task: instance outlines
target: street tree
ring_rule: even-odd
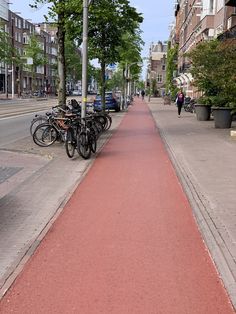
[[[134,33],[138,26],[143,20],[141,14],[137,13],[136,8],[129,6],[129,0],[97,0],[92,3],[89,12],[89,30],[88,37],[89,55],[90,59],[98,59],[101,66],[101,84],[103,105],[105,106],[105,75],[106,65],[120,61],[120,56],[119,47],[121,47],[123,43],[122,38],[123,34],[127,32]],[[80,44],[82,41],[82,0],[34,0],[34,5],[36,6],[40,3],[50,3],[52,6],[50,10],[52,16],[57,17],[58,31],[58,43],[59,47],[58,60],[59,88],[59,103],[64,100],[65,86],[65,38],[66,30],[74,40],[75,38]]]
[[[73,82],[73,85],[76,81],[81,80],[82,74],[82,66],[81,53],[79,48],[75,40],[71,39],[70,36],[66,35],[65,40],[65,54],[66,74],[66,80],[69,82]]]
[[[133,80],[137,81],[139,78],[141,70],[140,63],[142,63],[141,51],[144,43],[141,37],[141,32],[137,24],[137,27],[134,32],[127,32],[123,34],[122,39],[122,44],[119,48],[120,57],[120,61],[119,65],[122,69],[123,75],[122,83],[123,81],[123,101],[125,98],[125,90],[127,89],[127,85],[128,81],[131,78],[127,78],[127,74],[131,76]]]
[[[90,10],[89,19],[89,52],[91,57],[99,61],[101,68],[101,90],[103,109],[105,109],[105,91],[106,87],[105,82],[105,76],[106,66],[111,63],[115,63],[121,61],[120,48],[124,44],[123,34],[127,32],[132,33],[136,30],[137,24],[142,22],[142,17],[135,9],[129,5],[129,1],[125,0],[98,0],[93,2]]]
[[[30,69],[32,73],[32,92],[34,93],[36,89],[36,78],[37,68],[40,66],[44,65],[47,61],[44,54],[44,51],[38,40],[37,36],[34,33],[30,38],[28,44],[26,45],[25,52],[25,56],[26,58],[30,58],[32,60],[31,64],[25,64],[25,67]]]
[[[13,53],[13,49],[14,49],[11,44],[11,39],[9,35],[4,29],[5,24],[0,24],[0,60],[9,64],[11,62]]]
[[[58,86],[58,101],[60,106],[65,106],[66,100],[66,70],[65,49],[65,45],[66,25],[71,13],[74,4],[77,3],[81,4],[81,0],[30,0],[33,2],[29,5],[33,8],[38,8],[41,4],[46,3],[50,4],[48,16],[57,24],[58,29],[57,33],[58,47],[58,79],[59,77]]]
[[[23,61],[20,56],[18,51],[14,46],[12,43],[13,39],[9,34],[9,33],[5,31],[6,29],[5,23],[0,23],[0,58],[1,62],[3,62],[7,65],[12,64],[16,65],[16,69],[20,70],[18,68],[22,65]],[[7,79],[6,81],[5,91],[6,93],[6,97],[8,97]]]
[[[89,9],[88,26],[88,50],[90,59],[97,59],[101,67],[101,88],[102,102],[105,109],[105,97],[106,79],[105,81],[106,66],[112,63],[120,62],[121,57],[119,48],[123,45],[123,34],[127,32],[134,33],[137,27],[143,20],[141,14],[137,13],[136,9],[130,6],[128,0],[97,0],[92,2],[92,4]],[[74,11],[74,18],[70,18],[70,26],[73,30],[74,35],[77,31],[77,39],[81,41],[82,31],[82,20],[81,11],[79,5]]]
[[[169,95],[170,94],[173,99],[174,100],[177,93],[177,88],[175,83],[174,85],[174,79],[176,75],[177,71],[177,62],[178,50],[178,46],[177,44],[172,47],[171,44],[171,42],[168,42],[167,59],[166,77],[165,90],[167,95]]]

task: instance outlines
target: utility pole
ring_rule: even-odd
[[[43,96],[47,96],[47,66],[46,62],[47,46],[47,39],[46,34],[43,35],[44,49],[44,81],[43,92]]]
[[[87,79],[88,57],[88,9],[93,0],[83,0],[83,37],[82,56],[82,98],[81,117],[82,119],[85,118],[86,114],[87,93]]]
[[[5,61],[5,91],[6,97],[8,100],[8,64],[6,60]],[[7,25],[5,25],[5,33],[7,33]]]
[[[14,24],[15,20],[12,16],[11,19],[11,24],[12,22],[11,26],[12,44],[12,71],[11,69],[12,73],[12,99],[14,98],[14,94],[15,92],[14,87],[15,87],[14,85],[15,81],[14,83],[15,78],[14,73],[14,56],[15,58],[14,53]]]
[[[85,118],[86,114],[87,93],[87,76],[88,56],[88,11],[89,1],[87,0],[83,0],[83,37],[82,56],[82,99],[81,118]]]

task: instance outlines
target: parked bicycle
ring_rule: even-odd
[[[183,107],[186,112],[195,113],[195,106],[196,100],[191,98],[192,97],[186,97],[185,100],[184,105]]]
[[[34,143],[42,147],[47,147],[53,144],[57,141],[64,142],[66,153],[69,158],[73,158],[76,150],[82,158],[87,159],[91,156],[91,153],[96,153],[97,147],[97,140],[102,132],[110,128],[112,121],[111,116],[106,112],[88,112],[85,118],[81,120],[81,107],[79,103],[73,101],[69,101],[65,109],[59,106],[52,107],[52,110],[42,115],[36,115],[31,122],[30,130]]]

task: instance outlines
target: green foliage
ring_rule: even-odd
[[[106,82],[106,86],[108,90],[116,90],[114,89],[122,90],[123,86],[123,77],[122,68],[121,70],[120,68],[116,70],[113,75],[111,79],[110,79]]]
[[[81,55],[78,47],[75,41],[70,39],[70,37],[68,36],[66,36],[65,41],[65,55],[66,71],[67,77],[73,78],[74,82],[75,81],[81,80],[82,74],[82,64]]]
[[[137,28],[137,23],[142,23],[142,16],[136,12],[136,9],[130,6],[128,0],[95,0],[90,8],[89,19],[89,46],[90,56],[95,59],[98,59],[100,63],[105,62],[105,64],[114,63],[120,61],[120,48],[126,40],[123,36],[125,34],[133,34]]]
[[[32,87],[33,91],[35,90],[35,86],[36,84],[35,80],[36,76],[36,71],[38,66],[43,65],[47,62],[47,58],[46,60],[44,53],[44,49],[41,46],[36,35],[32,35],[30,38],[29,42],[25,49],[25,56],[32,59],[32,65],[27,65],[26,63],[25,67],[28,67],[32,73],[33,83]]]
[[[132,62],[136,61],[139,62],[141,49],[140,45],[141,41],[139,30],[139,25],[143,20],[141,14],[137,13],[136,9],[130,5],[129,0],[97,0],[93,2],[89,8],[88,41],[89,59],[98,59],[101,66],[101,81],[103,101],[105,98],[105,69],[108,64],[120,62],[123,58],[122,53],[122,48],[131,42],[129,37],[134,36],[132,43],[134,50],[130,48],[130,55],[132,55]],[[50,3],[52,6],[50,10],[49,17],[56,19],[58,15],[58,31],[67,33],[67,35],[72,40],[76,39],[77,43],[81,45],[82,39],[82,25],[83,21],[82,10],[82,0],[32,0],[34,7],[42,3]],[[132,75],[137,75],[141,70],[137,67],[132,67]],[[64,52],[59,50],[58,60],[63,64],[63,60],[60,59]],[[59,41],[59,47],[62,47],[63,35]]]
[[[20,56],[17,49],[15,49],[12,45],[12,39],[8,33],[4,31],[5,25],[4,23],[0,23],[0,60],[9,64],[11,63],[14,58],[14,64],[19,64],[21,63]]]
[[[137,26],[137,30],[136,28],[133,33],[127,32],[122,35],[121,42],[122,43],[119,48],[120,62],[120,66],[121,64],[124,68],[126,64],[131,65],[129,64],[133,64],[131,68],[130,67],[131,74],[138,73],[140,72],[140,68],[137,65],[137,64],[142,62],[141,55],[141,51],[144,44],[144,43],[141,37],[141,32],[139,28]],[[135,65],[136,62],[136,66]]]
[[[101,65],[101,78],[102,100],[105,106],[105,73],[106,65],[121,61],[122,55],[122,47],[128,43],[127,38],[133,34],[135,37],[135,32],[142,21],[141,15],[137,13],[135,8],[131,7],[128,0],[96,0],[90,8],[89,21],[89,54],[91,58],[97,59]]]
[[[167,95],[170,91],[171,97],[175,97],[175,96],[177,92],[177,88],[175,84],[173,82],[174,78],[174,74],[177,70],[177,63],[178,49],[178,45],[176,45],[173,47],[171,47],[171,43],[169,41],[168,44],[167,58],[166,77],[166,91]]]
[[[47,60],[44,55],[44,50],[41,46],[39,42],[38,38],[36,35],[32,35],[30,38],[29,42],[25,49],[26,57],[32,58],[33,62],[32,66],[29,66],[34,68],[34,69],[38,66],[42,65],[47,62]]]
[[[137,88],[140,90],[144,90],[145,88],[145,82],[143,81],[138,81],[137,84]]]
[[[157,87],[157,80],[156,79],[152,79],[151,82],[151,93],[153,96],[157,96],[158,92]]]
[[[235,40],[227,40],[223,42],[216,40],[205,42],[198,44],[190,53],[186,54],[190,59],[192,64],[191,71],[194,78],[194,85],[204,94],[200,101],[216,106],[222,106],[235,107],[236,101],[236,44]]]

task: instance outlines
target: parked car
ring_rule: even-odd
[[[73,96],[82,96],[82,92],[79,90],[73,90],[72,93]]]
[[[117,99],[116,95],[112,92],[106,92],[105,95],[105,109],[114,110],[117,112],[120,111],[120,103]],[[99,111],[102,110],[101,96],[102,95],[98,94],[95,99],[94,102],[94,109],[95,111]]]

